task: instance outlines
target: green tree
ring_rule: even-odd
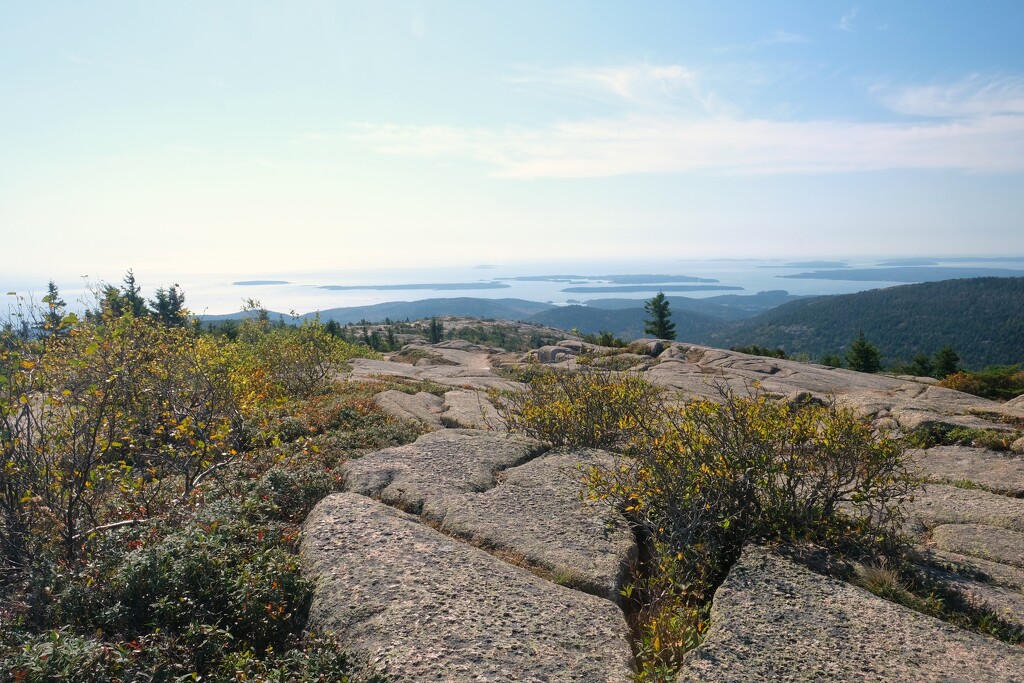
[[[856,371],[872,373],[881,371],[881,355],[879,349],[871,343],[867,341],[863,331],[860,331],[857,336],[853,341],[846,355],[846,361],[849,368]]]
[[[922,377],[931,376],[934,371],[934,367],[930,357],[923,353],[919,353],[914,356],[910,365],[905,368],[907,374]]]
[[[950,345],[946,345],[934,354],[934,361],[932,365],[932,371],[931,375],[939,379],[942,379],[957,372],[959,369],[958,365],[960,360],[959,356]]]
[[[187,324],[188,313],[184,306],[185,296],[176,283],[175,284],[166,289],[162,287],[156,290],[155,297],[149,303],[153,316],[166,325],[174,327],[181,327]]]
[[[42,301],[46,306],[42,313],[42,319],[39,326],[45,336],[52,336],[60,333],[64,324],[66,303],[60,296],[59,290],[52,278],[48,283],[47,294],[43,297]]]
[[[443,324],[436,318],[431,318],[431,320],[427,332],[427,338],[430,343],[438,343],[442,341],[444,332]]]
[[[655,297],[645,303],[645,310],[650,317],[645,322],[644,334],[649,334],[658,339],[676,340],[675,324],[670,321],[671,313],[668,300],[663,292],[659,292]]]
[[[843,364],[840,356],[836,354],[827,354],[822,356],[819,364],[837,368],[841,368]]]

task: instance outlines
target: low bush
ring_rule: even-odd
[[[587,371],[569,374],[553,371],[537,375],[520,397],[506,397],[502,409],[510,429],[554,444],[608,448],[626,453],[629,464],[612,469],[593,468],[585,474],[591,498],[608,501],[626,513],[647,541],[646,571],[626,591],[637,616],[637,644],[643,669],[640,680],[658,680],[678,665],[684,652],[698,643],[707,627],[705,606],[746,542],[808,542],[865,557],[883,557],[900,550],[901,503],[918,484],[908,469],[901,442],[875,433],[871,424],[839,406],[808,403],[796,407],[761,395],[740,396],[723,389],[717,401],[700,400],[676,406],[639,377]]]
[[[510,432],[519,433],[559,446],[579,446],[610,449],[624,448],[646,423],[656,420],[661,404],[659,399],[660,391],[636,375],[617,375],[594,369],[581,369],[576,371],[540,370],[531,374],[527,391],[492,395],[499,413],[505,421]]]
[[[1024,394],[1024,366],[1018,364],[1010,366],[993,366],[979,372],[961,371],[949,375],[940,381],[940,386],[991,399],[1005,401]]]

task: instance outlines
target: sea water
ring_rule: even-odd
[[[784,290],[797,295],[843,294],[904,283],[890,280],[848,280],[825,278],[793,279],[785,276],[844,269],[852,270],[879,268],[898,263],[920,268],[922,282],[930,266],[954,266],[958,268],[1008,269],[1007,274],[1024,275],[1024,258],[1011,257],[996,259],[829,259],[806,261],[736,259],[673,261],[475,264],[459,267],[385,268],[358,270],[257,272],[231,275],[215,274],[134,273],[145,297],[152,297],[157,287],[178,284],[186,296],[186,305],[195,315],[238,312],[248,301],[255,301],[271,311],[299,313],[388,302],[457,297],[514,298],[562,305],[600,298],[648,299],[661,290],[672,296],[706,297],[727,294],[747,295],[770,290]],[[71,310],[84,308],[94,302],[92,293],[102,282],[99,277],[53,276]],[[36,279],[23,277],[6,281],[0,274],[0,295],[7,293],[7,310],[19,300],[39,302],[46,291],[47,274]],[[623,289],[617,278],[602,280],[600,276],[655,275],[666,278],[643,278],[646,282]],[[106,281],[120,286],[119,275]],[[678,281],[682,276],[700,281]]]

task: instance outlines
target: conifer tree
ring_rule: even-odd
[[[645,310],[650,317],[645,322],[644,332],[658,339],[676,340],[675,324],[670,321],[671,313],[668,300],[663,292],[659,292],[655,297],[645,303]]]
[[[878,348],[866,340],[864,332],[860,331],[857,336],[852,342],[849,350],[846,355],[847,366],[851,369],[857,371],[870,373],[879,372],[881,369],[881,355]]]

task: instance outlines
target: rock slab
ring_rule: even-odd
[[[449,429],[423,435],[414,443],[382,450],[348,462],[340,468],[345,490],[372,497],[410,512],[421,513],[428,499],[440,499],[447,495],[486,491],[495,485],[498,472],[524,463],[545,451],[546,447],[533,440],[491,432]]]
[[[677,681],[747,683],[770,681],[900,682],[904,681],[953,682],[1019,682],[1024,668],[1024,649],[966,631],[883,600],[860,588],[816,574],[763,548],[747,548],[715,595],[708,637],[688,658]]]
[[[616,466],[615,456],[604,451],[585,449],[566,449],[545,454],[525,464],[502,472],[497,486],[483,493],[448,497],[424,508],[424,517],[446,533],[466,539],[477,545],[506,552],[527,566],[544,570],[553,581],[619,602],[621,589],[637,556],[636,539],[624,517],[607,506],[585,501],[584,471],[592,467],[607,469]]]
[[[359,495],[341,493],[327,497],[312,511],[304,526],[301,550],[306,573],[315,584],[308,625],[318,633],[332,633],[345,648],[371,653],[393,680],[402,682],[443,681],[585,681],[626,683],[631,678],[631,654],[624,615],[612,602],[557,585],[426,527],[409,515]]]

